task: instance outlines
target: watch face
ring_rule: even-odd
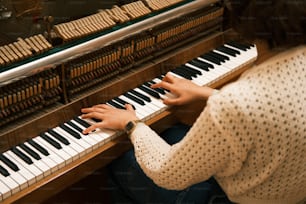
[[[134,126],[134,123],[131,121],[127,123],[126,127],[126,131],[130,131]]]

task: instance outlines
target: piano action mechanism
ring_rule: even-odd
[[[80,115],[80,108],[110,101],[120,95],[168,72],[205,53],[223,45],[227,40],[227,30],[223,20],[224,14],[224,7],[222,1],[215,0],[199,1],[171,1],[143,0],[99,11],[98,13],[68,22],[64,22],[53,26],[53,30],[63,43],[54,46],[49,39],[41,34],[22,39],[18,38],[14,43],[0,47],[0,145],[1,155],[5,155],[15,147],[27,142],[31,139],[42,136],[46,131],[65,123]],[[13,190],[0,189],[0,200],[5,203],[32,201],[42,201],[55,194],[107,164],[132,146],[129,142],[121,133],[114,133],[111,137],[91,148],[86,152],[48,174],[43,174],[41,179],[35,178],[33,183],[26,182],[24,188],[18,187]],[[160,131],[176,120],[170,107],[165,107],[152,114],[143,118],[145,122]],[[256,54],[228,72],[224,72],[210,81],[203,83],[212,87],[218,87],[238,76],[257,58]],[[3,188],[9,186],[0,177]],[[246,45],[252,50],[256,50],[253,45]],[[3,160],[0,164],[8,168]]]

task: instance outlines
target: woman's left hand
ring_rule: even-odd
[[[92,125],[83,131],[83,134],[87,134],[93,131],[97,128],[102,128],[116,130],[123,130],[128,122],[134,120],[138,120],[138,119],[135,112],[133,108],[130,104],[125,104],[126,110],[122,109],[118,109],[113,107],[106,104],[100,104],[87,108],[85,108],[81,109],[82,114],[83,112],[82,118],[86,119],[87,118],[93,118],[101,120],[101,122],[98,122]]]

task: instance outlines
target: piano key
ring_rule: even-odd
[[[59,164],[51,158],[53,157],[51,156],[46,156],[33,147],[32,147],[30,143],[26,142],[24,143],[23,144],[23,145],[29,148],[37,154],[40,158],[40,160],[35,161],[35,163],[38,162],[38,166],[42,165],[39,163],[43,162],[47,167],[48,165],[48,170],[52,173],[58,170],[59,166],[58,168]],[[46,172],[43,173],[46,175],[48,175],[49,174],[47,170]]]
[[[68,144],[60,143],[63,144],[61,149],[58,151],[62,151],[61,155],[62,154],[65,153],[67,154],[67,158],[72,159],[72,161],[73,161],[79,158],[79,155],[77,151],[75,151],[71,146],[70,148],[70,143]],[[50,136],[52,135],[48,132],[44,133],[50,137],[51,137],[54,135]],[[63,140],[60,141],[58,138],[53,138],[57,141],[60,142],[65,141]],[[65,139],[66,141],[66,138]]]
[[[41,158],[37,160],[34,158],[36,160],[31,160],[33,161],[33,165],[37,167],[37,168],[41,170],[44,176],[47,176],[51,174],[51,171],[48,165],[45,164],[41,159]],[[32,156],[30,155],[19,146],[16,146],[17,149],[24,154],[30,157]]]
[[[152,96],[158,99],[160,99],[161,98],[159,94],[155,91],[154,91],[151,89],[145,86],[142,85],[138,87],[138,88]]]
[[[153,88],[155,89],[151,88],[151,86],[153,83],[149,81],[150,82],[147,82],[143,83],[143,85],[157,92],[162,95],[166,94],[165,93],[165,91],[161,88]]]
[[[89,143],[91,146],[93,150],[99,147],[99,142],[91,136],[92,133],[89,134],[83,137],[85,141]],[[81,124],[80,122],[84,120],[79,120],[78,117],[77,117],[70,121],[73,123],[81,129],[81,131],[82,131],[89,127],[91,125],[87,123],[89,126],[85,127],[84,124],[86,123]]]
[[[19,146],[26,152],[30,155],[37,160],[39,160],[42,158],[38,155],[40,154],[38,154],[26,145],[24,144],[20,144]]]
[[[129,91],[132,95],[133,94],[138,97],[144,100],[144,101],[151,102],[151,99],[148,97],[140,93],[135,90],[131,90]]]
[[[249,51],[244,52],[235,47],[231,46],[232,45],[225,44],[224,46],[233,50],[235,50],[240,53],[239,54],[238,56],[244,59],[248,59],[248,60],[255,57],[254,54],[255,54],[251,48]]]
[[[0,165],[0,174],[1,174],[5,177],[9,176],[9,172],[4,168]]]
[[[132,95],[127,92],[123,94],[124,96],[130,99],[143,106],[145,105],[145,102],[142,100],[138,98],[133,95]]]
[[[122,105],[115,102],[111,100],[110,100],[105,103],[113,107],[120,109],[124,109],[126,108]]]
[[[70,144],[68,140],[56,132],[51,129],[48,129],[47,132],[59,141],[65,145],[69,145]]]
[[[240,53],[235,50],[232,49],[223,45],[215,49],[223,53],[225,53],[232,56],[233,57],[235,57],[239,55]]]
[[[7,194],[12,194],[16,193],[20,191],[19,184],[11,178],[9,171],[1,165],[2,168],[7,172],[6,175],[7,176],[0,175],[0,191],[2,194],[9,193]],[[1,186],[1,184],[3,184],[7,186],[7,188],[6,189],[2,189]],[[8,190],[9,192],[6,191]]]
[[[158,99],[155,97],[142,90],[139,88],[135,88],[134,90],[147,97],[150,98],[150,103],[153,104],[161,109],[168,107],[161,101],[163,100]]]
[[[60,124],[59,127],[69,133],[69,134],[77,139],[81,139],[81,137],[79,133],[70,128],[65,124]]]
[[[148,106],[151,109],[155,111],[156,111],[160,108],[152,103],[150,102],[152,101],[149,97],[145,96],[134,90],[131,91],[127,92],[131,95],[140,99],[142,99],[144,103],[144,106]],[[144,100],[143,99],[143,97],[147,98],[149,101],[149,102],[146,100]]]
[[[106,138],[107,137],[96,132],[100,131],[100,129],[96,129],[95,131],[83,137],[85,138],[91,142],[95,149],[96,148],[97,148],[105,143],[107,142],[105,141],[110,141],[110,139]],[[80,117],[78,121],[83,121],[87,124],[90,126],[94,121],[87,119],[82,119]],[[81,128],[82,131],[86,129],[87,127],[86,127],[79,123],[76,123],[76,121],[72,121]],[[106,134],[107,136],[107,133]]]
[[[122,105],[124,108],[126,104],[130,104],[128,102],[118,97],[114,97],[116,98],[113,98],[113,101],[117,102],[117,103]],[[136,107],[131,104],[134,110],[136,110]]]
[[[28,143],[36,149],[41,153],[46,156],[50,155],[49,154],[49,152],[44,148],[34,141],[35,140],[30,139],[29,138]]]
[[[28,183],[28,185],[34,184],[34,183],[43,178],[43,172],[38,169],[37,168],[37,167],[31,164],[28,164],[21,159],[13,152],[9,150],[8,151],[4,153],[9,159],[14,161],[19,167],[19,171],[18,172]]]
[[[202,75],[199,77],[197,78],[201,79],[201,84],[198,84],[202,86],[217,79],[219,75],[215,73],[215,72],[208,69],[208,71],[206,71],[206,70],[188,63],[185,64],[185,65],[202,72]]]
[[[118,133],[115,131],[106,129],[102,129],[98,128],[97,131],[93,132],[90,136],[97,140],[99,142],[99,146],[101,146],[108,142],[114,138],[117,137]],[[91,119],[83,119],[85,120],[89,123],[92,124],[97,123]]]
[[[59,128],[61,127],[57,127],[53,129],[55,130],[53,131],[57,132],[57,133],[62,135],[69,140],[70,143],[69,146],[76,151],[79,155],[79,157],[81,157],[85,155],[85,148],[81,146],[73,139],[76,139],[63,129]]]
[[[212,62],[218,65],[221,65],[221,61],[218,59],[217,59],[210,55],[206,53],[207,54],[204,54],[200,56],[199,57],[206,60],[210,62]]]
[[[16,148],[18,147],[12,147],[11,150],[13,152],[21,159],[28,164],[33,164],[33,162],[28,156],[24,154],[18,149]]]
[[[40,145],[41,146],[49,152],[49,155],[45,157],[52,159],[50,160],[52,160],[57,164],[58,168],[61,168],[65,166],[65,164],[66,164],[64,159],[48,148],[48,145],[45,144],[45,140],[44,140],[40,137],[37,137],[33,138],[33,141]]]
[[[1,196],[0,197],[0,201],[1,201],[9,197],[13,194],[11,189],[8,187],[8,183],[5,183],[5,181],[2,181],[0,177],[0,192]],[[16,193],[15,191],[14,193]]]
[[[248,51],[246,50],[250,49],[250,47],[246,45],[244,45],[234,41],[229,42],[225,43],[231,46],[239,49],[243,51]]]
[[[113,99],[113,100],[123,106],[126,104],[128,104],[132,105],[132,106],[136,113],[136,116],[139,118],[143,118],[145,117],[143,113],[141,112],[141,108],[139,111],[139,107],[135,106],[136,105],[130,102],[127,102],[130,100],[122,99],[122,97],[117,97]]]
[[[13,162],[8,159],[4,154],[0,154],[0,160],[4,163],[11,169],[16,172],[19,170],[18,166]]]
[[[61,144],[46,134],[45,133],[41,133],[40,136],[40,137],[46,141],[47,142],[54,147],[59,150],[63,148],[62,147]]]
[[[145,118],[152,113],[151,111],[146,109],[135,102],[126,97],[122,95],[120,96],[119,97],[119,98],[134,106],[136,108],[135,110],[137,117],[138,115],[140,119],[144,119]]]
[[[0,165],[1,165],[5,168],[6,168],[10,175],[9,177],[13,180],[18,184],[19,190],[22,190],[26,188],[27,186],[28,188],[28,181],[19,173],[20,169],[17,171],[12,170],[11,168],[1,161],[0,160]],[[33,181],[32,179],[30,183],[34,183],[35,182],[35,178],[33,175]]]
[[[86,138],[86,135],[81,136],[83,135],[81,133],[82,131],[83,130],[76,125],[70,121],[69,120],[66,124],[65,122],[66,127],[67,127],[73,131],[77,132],[79,134],[80,138],[75,140],[77,141],[76,142],[85,149],[86,153],[88,153],[92,151],[92,147],[91,147],[90,143],[87,142],[85,138]],[[75,130],[78,129],[80,130]],[[76,138],[75,136],[74,138]]]
[[[66,165],[72,162],[72,159],[70,155],[65,152],[62,148],[60,149],[55,148],[55,147],[48,142],[40,136],[39,136],[35,138],[34,137],[35,141],[39,141],[39,144],[43,145],[45,149],[46,148],[50,153],[50,155],[55,154],[59,157],[64,161]]]

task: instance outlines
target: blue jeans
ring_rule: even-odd
[[[213,178],[203,182],[194,185],[184,190],[179,191],[173,190],[168,190],[158,186],[149,178],[144,173],[138,164],[135,158],[133,149],[132,149],[114,161],[108,166],[109,180],[113,203],[155,204],[195,204],[202,203],[200,204],[210,203],[212,195],[217,193],[224,196],[223,192]],[[167,143],[174,144],[180,141],[188,131],[190,127],[182,124],[178,124],[163,132],[161,136]],[[223,202],[213,202],[216,203],[227,203],[222,201]]]

